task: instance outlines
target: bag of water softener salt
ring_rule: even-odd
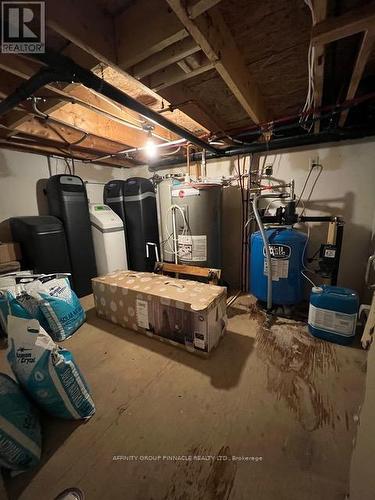
[[[36,319],[41,323],[44,328],[48,329],[48,324],[39,306],[40,298],[32,297],[28,292],[26,286],[31,282],[39,278],[39,276],[26,275],[23,274],[19,275],[0,277],[0,321],[2,329],[6,334],[7,328],[7,318],[9,314],[19,317],[30,319]]]
[[[28,469],[37,465],[40,459],[41,453],[41,430],[38,415],[36,410],[23,392],[20,386],[12,379],[4,374],[0,373],[0,466],[15,471],[22,471]]]
[[[48,325],[47,331],[55,341],[61,341],[72,335],[84,322],[86,318],[85,313],[74,291],[71,289],[68,277],[63,275],[47,275],[32,282],[27,285],[27,290],[29,294],[39,300],[39,307]]]
[[[58,347],[50,337],[39,324],[37,320],[30,320],[8,316],[8,352],[7,357],[10,365],[16,377],[21,385],[34,401],[49,414],[66,419],[89,419],[95,412],[95,407],[87,385],[74,360],[73,356],[68,350]]]
[[[50,274],[52,275],[26,276],[16,277],[16,284],[8,287],[0,292],[0,319],[2,323],[6,325],[6,320],[8,313],[18,317],[37,319],[41,325],[51,336],[56,341],[61,341],[72,335],[85,321],[85,313],[76,295],[72,290],[67,275],[59,274]],[[2,328],[6,331],[6,326]]]

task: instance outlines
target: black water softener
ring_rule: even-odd
[[[20,244],[22,253],[22,269],[31,270],[36,273],[70,273],[71,269],[68,251],[63,224],[60,220],[52,216],[26,216],[22,217],[15,217],[10,219],[10,224],[13,240]]]
[[[159,259],[159,244],[156,199],[155,191],[152,183],[148,179],[136,177],[125,180],[114,180],[107,183],[104,188],[104,203],[112,208],[116,214],[120,216],[124,223],[126,235],[129,269],[136,271],[153,271],[155,262]]]
[[[46,190],[50,214],[60,219],[64,226],[71,265],[72,273],[73,288],[79,297],[87,295],[92,292],[91,279],[97,275],[91,230],[87,195],[85,185],[80,177],[72,175],[54,175],[48,179]]]

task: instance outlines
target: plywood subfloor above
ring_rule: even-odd
[[[73,486],[82,488],[90,500],[114,500],[126,498],[130,500],[249,500],[274,500],[284,499],[325,500],[344,499],[348,489],[348,473],[360,406],[363,400],[365,377],[366,353],[360,349],[342,347],[316,340],[307,333],[303,324],[279,319],[270,330],[265,325],[263,316],[247,298],[241,298],[231,309],[227,336],[207,360],[96,318],[90,296],[84,300],[88,310],[87,323],[63,346],[71,350],[90,384],[97,408],[96,415],[86,423],[45,419],[42,463],[38,469],[6,481],[9,498],[22,500],[51,499],[63,489]],[[263,457],[256,462],[251,459],[216,461],[198,459],[209,456]],[[6,353],[0,351],[0,368],[4,371]],[[196,456],[194,460],[167,458],[173,457]]]
[[[163,99],[153,91],[138,83],[132,78],[120,73],[112,68],[108,67],[104,69],[103,74],[104,79],[119,89],[123,91],[143,104],[159,112],[163,107],[167,108],[169,106],[169,102]],[[172,112],[163,112],[163,116],[197,135],[205,134],[208,131],[198,123],[179,110],[177,109]],[[101,75],[101,71],[97,70],[96,72]]]

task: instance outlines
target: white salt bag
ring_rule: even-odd
[[[66,419],[89,419],[95,412],[95,407],[86,382],[79,370],[70,351],[57,346],[51,338],[40,325],[39,321],[8,316],[8,351],[7,358],[14,373],[20,384],[35,402],[49,414]]]

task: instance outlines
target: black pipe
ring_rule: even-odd
[[[48,68],[43,68],[34,75],[29,79],[21,84],[14,92],[5,98],[0,102],[0,117],[13,109],[36,92],[37,91],[44,86],[49,84],[56,80],[56,71]]]
[[[276,150],[289,149],[309,145],[361,138],[375,135],[375,126],[373,125],[365,128],[345,129],[339,129],[321,132],[317,134],[307,134],[277,139],[272,140],[268,142],[255,142],[249,145],[238,147],[230,147],[220,150],[218,154],[206,153],[206,160],[217,158],[228,157],[253,153],[263,153]],[[151,172],[165,169],[176,165],[186,163],[186,158],[182,156],[171,158],[154,163],[148,166]],[[190,157],[190,161],[196,161],[200,159],[200,154],[192,153]]]
[[[343,235],[344,226],[343,224],[339,224],[337,225],[336,234],[336,249],[334,265],[331,276],[331,285],[336,286],[337,286],[338,275],[339,271],[339,267],[341,256],[342,247]]]
[[[123,106],[138,113],[199,147],[210,151],[215,155],[219,150],[196,136],[185,129],[177,125],[155,111],[140,103],[130,96],[100,78],[90,71],[83,68],[67,57],[54,53],[44,53],[33,57],[49,66],[45,69],[41,70],[24,83],[13,93],[0,102],[0,116],[11,110],[44,86],[53,82],[80,83],[89,88],[90,88]]]
[[[298,217],[298,222],[337,222],[341,221],[341,219],[337,217],[333,216],[302,216]]]
[[[270,151],[322,143],[352,139],[375,135],[375,125],[367,128],[350,129],[321,132],[317,134],[307,134],[277,139],[266,142],[256,142],[238,147],[230,147],[219,149],[214,147],[178,125],[165,118],[157,112],[140,103],[133,98],[101,79],[92,72],[81,67],[68,58],[57,53],[47,52],[49,53],[34,55],[35,58],[48,66],[26,81],[12,94],[0,102],[0,116],[11,110],[42,87],[53,82],[79,83],[140,114],[201,148],[210,151],[206,154],[207,159],[226,157],[256,153],[261,153]],[[150,165],[150,171],[155,171],[186,162],[184,155],[177,158],[171,158]],[[200,160],[201,154],[192,153],[191,160]]]
[[[172,132],[203,149],[208,150],[216,154],[219,150],[196,136],[187,130],[164,117],[157,112],[139,102],[127,94],[100,78],[92,72],[78,65],[69,58],[53,52],[48,52],[34,57],[58,71],[65,70],[63,72],[71,75],[70,81],[77,81],[87,87],[92,89],[125,107],[136,112]]]

